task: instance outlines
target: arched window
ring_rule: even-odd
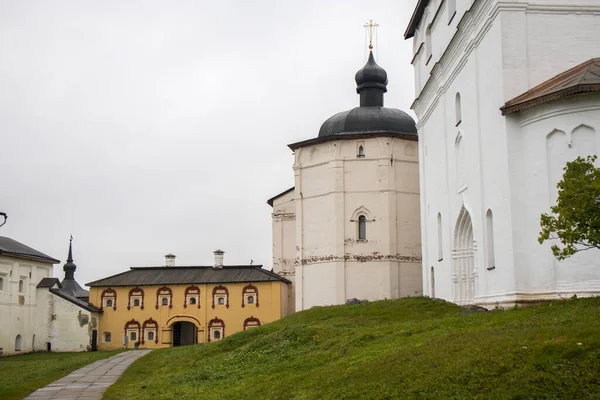
[[[144,322],[142,326],[141,337],[141,342],[143,346],[146,340],[151,341],[158,343],[157,333],[158,327],[158,323],[151,318]]]
[[[358,240],[366,240],[367,236],[366,235],[366,218],[364,215],[360,215],[358,219]]]
[[[191,306],[192,305],[195,305],[196,303],[196,299],[195,297],[191,297],[189,302]]]
[[[210,320],[208,324],[208,343],[212,340],[221,340],[224,336],[224,332],[225,326],[224,321],[218,318],[213,318],[215,319]]]
[[[106,307],[113,307],[113,299],[107,299],[106,302]]]
[[[156,293],[156,309],[159,309],[159,306],[169,306],[169,308],[172,308],[172,290],[168,287],[166,286],[162,286],[164,287],[159,288]]]
[[[4,281],[2,277],[0,277],[0,291],[4,290],[3,289],[3,285]]]
[[[136,298],[136,299],[133,300],[133,303],[134,307],[139,307],[140,305],[140,300]]]
[[[168,306],[169,305],[169,301],[167,297],[163,297],[162,299],[162,303],[160,303],[164,306]]]
[[[453,18],[456,13],[456,0],[447,0],[447,4],[448,10],[447,8],[448,14],[448,24],[450,24],[453,19]]]
[[[455,98],[455,122],[456,126],[460,125],[461,121],[462,121],[462,113],[461,98],[460,93],[457,92]]]
[[[15,351],[21,351],[21,336],[20,334],[16,336],[15,343]]]
[[[143,311],[144,307],[144,290],[138,287],[135,287],[130,290],[128,295],[129,297],[128,310],[132,307],[140,307]]]
[[[23,280],[19,280],[18,289],[19,293],[23,293],[24,289],[24,282]]]
[[[495,268],[495,258],[494,239],[493,216],[492,210],[488,209],[486,216],[486,245],[487,255],[487,269],[490,270]]]
[[[438,249],[438,261],[442,261],[443,259],[443,237],[442,224],[442,220],[441,213],[438,213],[437,219]]]
[[[242,291],[242,308],[243,308],[248,304],[254,305],[259,308],[259,297],[258,288],[252,284],[248,284],[250,285],[245,286]]]
[[[220,331],[216,330],[213,333],[213,335],[215,340],[219,340],[221,339],[221,335]]]
[[[426,65],[428,64],[430,59],[432,56],[432,48],[431,29],[431,25],[428,25],[426,31],[425,49],[426,53],[426,57],[425,59]]]
[[[358,153],[357,157],[359,158],[363,158],[365,157],[364,148],[361,144],[358,149]]]
[[[102,309],[107,308],[113,308],[113,310],[116,310],[116,302],[117,294],[115,290],[111,288],[106,288],[108,289],[103,290],[101,294],[101,299]]]
[[[212,293],[213,300],[212,304],[212,308],[215,308],[217,304],[218,305],[225,305],[227,309],[228,307],[229,309],[229,302],[228,291],[227,287],[223,286],[224,285],[221,285],[214,287]]]

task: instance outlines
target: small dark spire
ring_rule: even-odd
[[[63,269],[65,272],[65,278],[63,279],[74,279],[74,274],[77,267],[76,266],[73,261],[72,250],[72,241],[73,239],[71,234],[70,240],[68,256],[67,263],[63,265]]]
[[[369,107],[376,106],[383,107],[384,103],[383,101],[384,93],[387,92],[387,85],[388,81],[386,71],[375,62],[373,52],[370,50],[368,60],[364,67],[359,70],[355,75],[355,79],[357,86],[357,92],[360,96],[360,107]]]

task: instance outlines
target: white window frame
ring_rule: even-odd
[[[141,307],[142,302],[143,300],[143,296],[139,295],[133,295],[131,296],[130,297],[130,308],[137,307]],[[134,300],[137,300],[135,299],[139,300],[139,305],[134,305]]]
[[[113,296],[105,296],[107,297],[103,297],[103,308],[113,308],[115,304],[115,297]],[[110,299],[112,301],[112,305],[108,305],[107,303]]]
[[[167,295],[159,295],[159,306],[163,307],[170,306],[171,302],[171,295],[165,294]],[[163,304],[163,299],[167,299],[167,304]]]
[[[186,297],[186,302],[188,305],[192,305],[196,306],[200,303],[199,296],[198,294],[188,294]],[[192,299],[192,298],[196,300],[196,303],[194,304],[192,304],[190,300]]]
[[[221,293],[214,295],[214,302],[216,306],[226,306],[227,304],[227,294]],[[223,303],[221,303],[220,304],[219,299],[223,299]]]
[[[211,327],[210,329],[210,333],[211,341],[218,341],[223,339],[223,327],[219,327],[221,326],[217,327]],[[214,333],[218,331],[220,334],[220,338],[215,338],[215,337]]]
[[[146,331],[145,334],[146,335],[145,340],[148,341],[155,341],[157,338],[157,333],[156,328],[146,328],[145,331]],[[153,333],[154,337],[151,339],[149,338],[149,334],[152,333]]]
[[[138,342],[139,340],[139,338],[138,329],[127,329],[127,333],[128,341],[134,343]],[[132,333],[135,333],[136,337],[135,339],[132,339],[131,336]]]
[[[244,293],[244,303],[247,307],[249,305],[251,306],[255,306],[256,308],[256,303],[258,294],[254,292],[250,292],[248,293]],[[254,297],[254,302],[252,303],[249,302],[248,299],[250,296]]]

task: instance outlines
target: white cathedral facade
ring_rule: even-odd
[[[549,212],[557,197],[556,183],[562,178],[564,164],[580,156],[597,154],[600,149],[600,58],[600,26],[600,3],[596,0],[561,1],[557,0],[419,0],[405,34],[406,39],[412,38],[416,98],[412,107],[418,118],[423,276],[423,294],[463,304],[477,304],[489,307],[586,295],[600,295],[600,253],[596,250],[584,251],[560,263],[553,256],[548,243],[538,244],[540,214]]]

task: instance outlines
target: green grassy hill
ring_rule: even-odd
[[[105,399],[365,399],[410,399],[414,398],[471,399],[583,399],[600,398],[600,298],[571,300],[534,307],[486,313],[476,312],[468,313],[456,305],[426,298],[412,298],[353,305],[316,308],[295,314],[275,323],[233,335],[217,343],[158,350],[137,361],[105,395]]]

